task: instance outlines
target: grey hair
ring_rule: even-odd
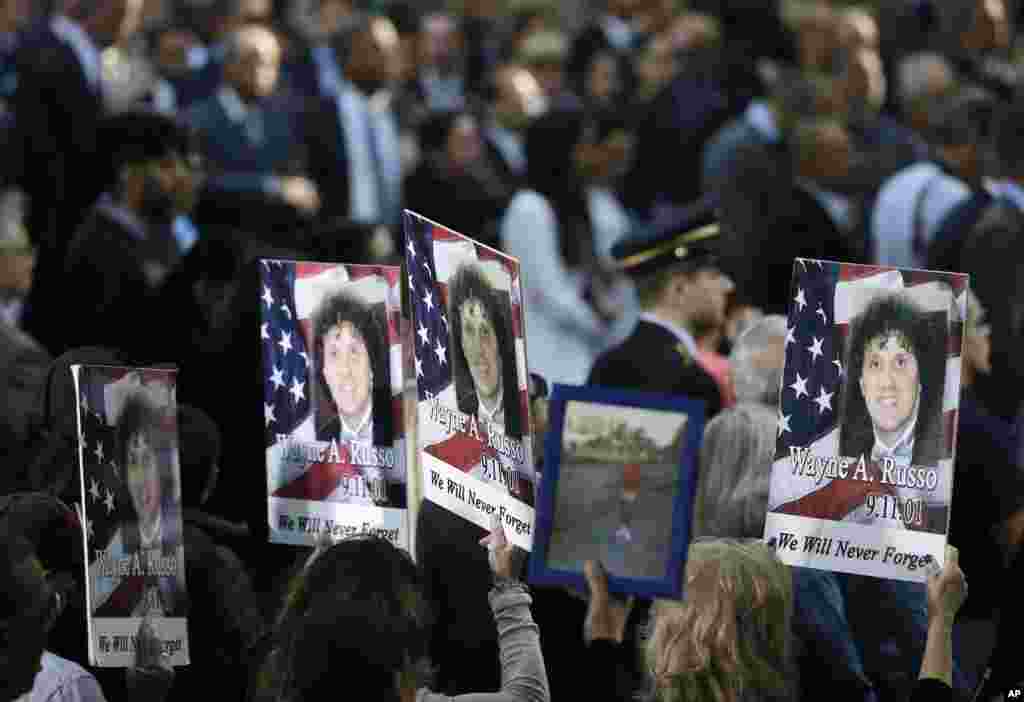
[[[710,536],[728,538],[760,538],[763,533],[768,500],[772,462],[776,443],[776,411],[765,405],[749,403],[737,405],[717,415],[706,427],[700,454],[700,471],[693,523],[694,537]]]
[[[244,25],[235,29],[229,33],[224,42],[224,62],[229,64],[239,60],[242,54],[246,38],[255,34],[263,35],[273,40],[280,54],[282,48],[280,40],[274,31],[260,24],[253,23]]]
[[[771,344],[784,342],[788,329],[786,317],[779,315],[768,315],[758,320],[737,337],[729,357],[737,400],[739,402],[757,402],[772,405],[777,401],[781,384],[782,368],[765,368],[755,362],[757,355],[769,349]]]
[[[948,60],[940,54],[933,52],[919,52],[908,56],[899,63],[897,71],[897,94],[901,107],[905,110],[929,96],[930,85],[929,76],[933,70],[938,70],[943,72],[948,76],[951,83],[955,82],[956,74]]]

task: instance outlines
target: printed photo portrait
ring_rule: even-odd
[[[85,504],[89,525],[91,585],[90,600],[93,616],[111,618],[140,617],[150,612],[154,617],[184,617],[187,611],[187,593],[185,588],[176,420],[172,377],[161,371],[128,371],[124,369],[85,367],[81,379],[83,420],[82,424]]]
[[[847,379],[840,411],[839,455],[856,458],[864,457],[875,466],[889,459],[883,466],[905,470],[914,467],[937,469],[941,460],[949,457],[946,448],[951,439],[947,437],[943,411],[947,363],[948,318],[944,311],[926,312],[907,293],[884,293],[872,299],[851,323],[845,352]],[[923,489],[907,486],[893,486],[893,497],[925,500],[927,512],[915,520],[906,520],[910,525],[938,533],[945,533],[945,506],[925,484]]]
[[[638,579],[665,579],[671,554],[673,513],[680,487],[680,459],[687,433],[687,415],[665,411],[589,403],[573,400],[566,403],[553,517],[547,555],[547,567],[561,570],[582,571],[585,560],[599,560],[613,577]]]
[[[460,265],[448,281],[448,317],[450,321],[451,355],[458,409],[498,429],[508,436],[520,439],[523,435],[523,425],[520,410],[520,399],[510,297],[508,293],[497,289],[490,282],[483,266],[477,263],[468,262]]]
[[[523,309],[518,260],[407,210],[404,214],[405,279],[408,283],[411,332],[409,336],[416,383],[417,411],[416,432],[425,499],[485,529],[491,528],[491,514],[501,515],[515,544],[528,551],[532,546],[537,477],[532,451],[527,385],[527,351],[523,333]]]
[[[798,260],[794,266],[782,386],[780,394],[776,451],[772,470],[766,538],[783,533],[824,538],[818,551],[800,557],[820,560],[823,567],[901,579],[920,579],[919,575],[887,558],[885,548],[878,549],[878,558],[857,564],[845,556],[847,544],[909,548],[940,558],[948,523],[953,477],[954,432],[959,404],[963,321],[968,293],[966,275],[830,262]]]
[[[270,497],[330,503],[405,508],[405,474],[399,453],[396,449],[395,387],[401,376],[401,348],[395,331],[397,268],[392,271],[393,284],[381,267],[273,261],[263,271],[265,294],[276,303],[264,306],[264,364]]]

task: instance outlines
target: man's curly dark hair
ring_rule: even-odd
[[[460,267],[448,282],[449,297],[448,318],[452,340],[451,360],[456,389],[458,408],[464,413],[475,416],[478,411],[478,399],[474,382],[463,351],[460,310],[464,303],[473,298],[480,300],[487,315],[495,329],[498,350],[501,359],[505,430],[506,435],[515,438],[521,438],[523,431],[520,412],[514,337],[512,331],[510,300],[491,286],[477,266],[467,264]]]
[[[881,335],[899,334],[909,342],[917,363],[921,388],[913,461],[914,465],[935,465],[944,452],[942,411],[947,357],[947,320],[944,313],[930,314],[920,309],[903,294],[891,294],[874,299],[853,322],[851,326],[845,362],[846,381],[841,406],[840,454],[849,457],[870,456],[874,441],[873,426],[859,382],[863,371],[866,347],[869,341]]]
[[[350,322],[362,339],[369,354],[373,385],[370,391],[373,404],[374,444],[378,443],[378,437],[385,436],[385,443],[390,443],[391,411],[390,359],[386,331],[387,327],[385,307],[383,303],[370,305],[348,291],[340,291],[325,297],[313,315],[314,361],[317,398],[317,418],[316,425],[318,437],[324,440],[337,437],[320,436],[323,429],[334,422],[337,416],[337,410],[324,376],[324,339],[329,330],[346,322]],[[386,435],[380,432],[386,429]]]

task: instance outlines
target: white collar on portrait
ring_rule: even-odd
[[[499,390],[496,402],[493,410],[488,410],[483,400],[478,391],[477,392],[478,406],[480,418],[490,423],[504,424],[503,412],[504,408],[503,398],[504,390],[503,383]]]
[[[344,416],[339,413],[339,418],[341,425],[341,436],[351,435],[358,437],[363,435],[370,427],[370,421],[372,417],[372,413],[373,407],[372,402],[370,402],[363,416],[355,427],[350,426],[345,420]]]
[[[912,457],[915,440],[915,434],[922,389],[919,385],[910,421],[895,443],[890,448],[879,436],[877,430],[872,421],[875,442],[872,455],[883,456],[904,455]]]
[[[158,510],[151,530],[146,531],[141,520],[138,525],[140,537],[140,546],[143,548],[154,548],[160,546],[162,521],[162,510]]]

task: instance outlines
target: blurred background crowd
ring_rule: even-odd
[[[181,370],[183,480],[193,535],[188,543],[194,631],[207,629],[192,657],[245,689],[252,662],[282,630],[272,617],[292,553],[267,552],[259,416],[258,310],[251,263],[261,256],[361,263],[402,262],[401,210],[406,207],[521,259],[531,371],[551,382],[582,383],[599,353],[628,336],[644,303],[609,256],[614,241],[663,222],[703,195],[716,198],[722,229],[722,267],[732,283],[725,313],[694,335],[723,392],[724,420],[709,427],[722,450],[701,460],[725,478],[707,498],[727,518],[708,536],[760,537],[776,421],[770,409],[778,395],[794,257],[967,272],[977,298],[967,335],[953,524],[978,606],[962,617],[964,691],[977,681],[996,639],[1005,583],[1024,531],[1020,416],[1024,371],[1024,99],[1019,94],[1022,60],[1015,27],[1024,17],[1015,0],[882,0],[857,4],[820,0],[580,0],[558,3],[541,0],[0,0],[0,445],[4,445],[0,492],[79,500],[70,363],[176,364]],[[894,698],[924,651],[924,628],[908,659],[888,654],[892,637],[864,633],[868,612],[839,634],[796,607],[804,640],[832,642],[835,648],[802,648],[801,685],[810,698],[820,680],[848,679],[851,699]],[[498,687],[494,631],[459,642],[432,638],[448,692]],[[569,621],[543,630],[547,647],[577,640],[586,605],[537,598],[535,616]],[[581,674],[570,659],[561,678],[548,660],[553,695],[572,695]],[[60,653],[83,662],[79,633],[68,623]],[[866,638],[879,642],[863,660],[849,649]],[[727,447],[751,446],[726,462]],[[471,664],[476,648],[492,665]]]

